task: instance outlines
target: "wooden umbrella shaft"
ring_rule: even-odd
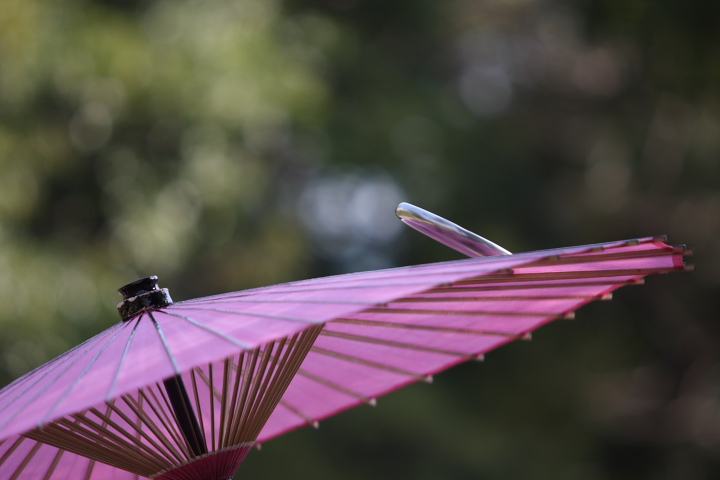
[[[182,433],[190,449],[195,456],[199,456],[208,453],[204,436],[190,403],[190,399],[182,379],[178,374],[163,381],[170,403]]]

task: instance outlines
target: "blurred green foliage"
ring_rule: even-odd
[[[360,408],[272,442],[250,456],[237,478],[394,478],[633,479],[716,478],[720,471],[720,409],[718,301],[720,278],[720,42],[717,5],[712,1],[548,2],[525,0],[413,0],[66,1],[4,0],[0,6],[0,322],[0,384],[5,384],[116,321],[117,287],[152,273],[179,299],[326,274],[456,258],[453,252],[398,227],[391,212],[402,199],[439,213],[515,251],[662,234],[698,248],[696,273],[649,279],[646,286],[620,291],[612,303],[593,304],[580,311],[577,322],[550,325],[534,335],[537,341],[512,344],[490,354],[484,365],[467,364],[437,377],[435,386],[415,385],[380,400],[377,409]]]

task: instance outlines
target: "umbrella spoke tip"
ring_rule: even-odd
[[[432,384],[434,380],[433,375],[427,375],[422,378],[423,383],[424,382],[430,384]]]

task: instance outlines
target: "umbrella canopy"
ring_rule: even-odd
[[[0,479],[104,478],[230,479],[253,446],[360,404],[373,404],[376,398],[410,383],[432,379],[432,375],[463,361],[481,358],[487,352],[513,340],[525,338],[539,326],[559,318],[569,318],[578,307],[598,299],[605,299],[620,286],[640,283],[645,275],[685,269],[685,248],[666,245],[664,237],[647,238],[511,255],[495,250],[495,256],[320,278],[173,303],[167,291],[158,287],[154,276],[120,289],[126,300],[119,306],[123,321],[0,390]],[[435,234],[446,241],[458,233]]]

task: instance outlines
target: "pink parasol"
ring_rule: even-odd
[[[554,319],[571,317],[576,309],[594,300],[606,299],[620,286],[640,283],[645,275],[688,269],[684,261],[686,248],[666,245],[664,238],[654,237],[510,255],[506,250],[447,221],[408,204],[401,204],[397,213],[405,223],[470,256],[493,256],[320,278],[173,303],[167,290],[158,288],[157,277],[149,277],[119,289],[125,300],[118,306],[123,321],[0,390],[0,479],[122,479],[141,478],[215,480],[231,478],[253,446],[358,405],[375,403],[375,398],[465,361],[481,358],[486,352],[522,337]]]

